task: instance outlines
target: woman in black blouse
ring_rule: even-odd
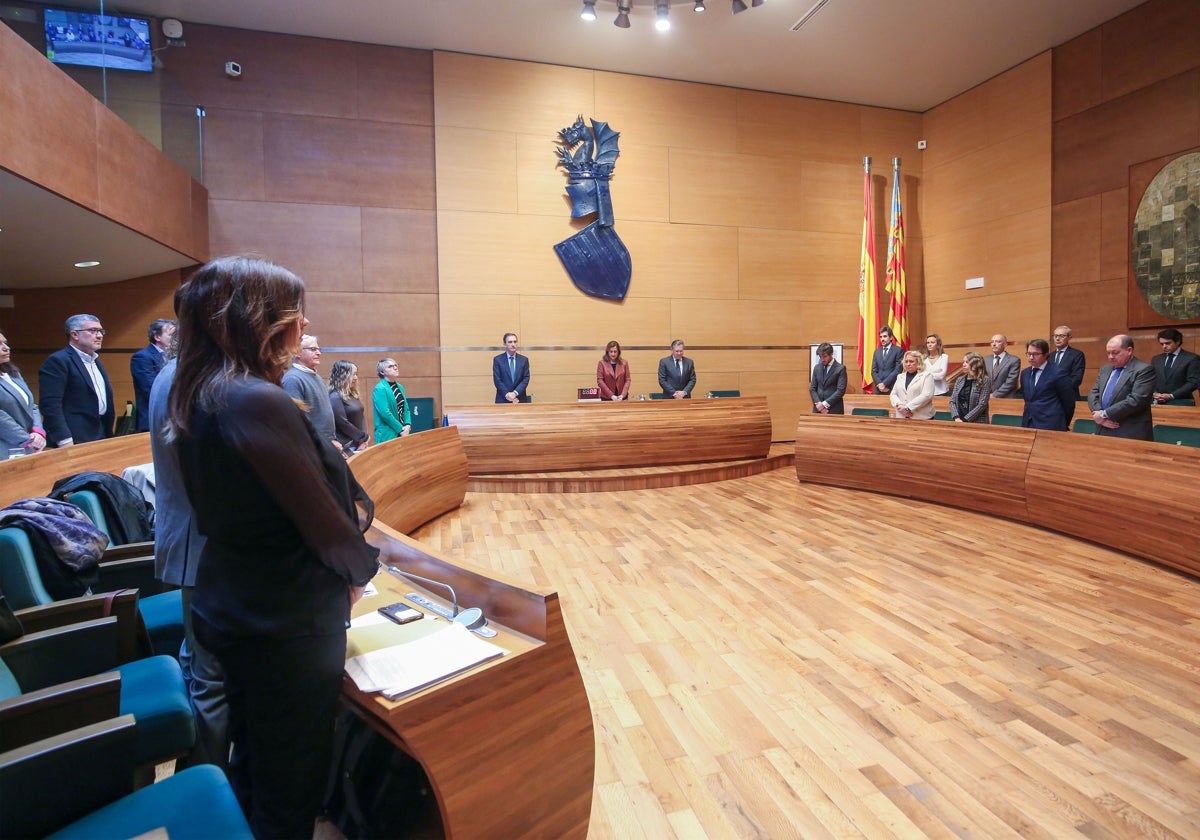
[[[306,325],[303,282],[294,274],[268,262],[227,256],[201,267],[177,294],[179,362],[169,401],[168,437],[178,453],[183,481],[200,531],[208,539],[200,560],[192,605],[193,623],[198,640],[217,656],[225,670],[233,751],[229,776],[256,837],[312,837],[330,761],[334,717],[340,697],[349,611],[378,568],[377,550],[365,543],[355,502],[357,486],[339,453],[319,439],[305,415],[280,385]]]
[[[955,380],[949,403],[951,418],[956,422],[963,422],[989,424],[988,406],[991,390],[991,385],[982,356],[974,351],[968,351],[964,356],[961,375]]]
[[[369,439],[365,422],[365,408],[359,397],[358,386],[358,367],[345,359],[335,362],[330,372],[328,381],[329,399],[334,416],[336,437],[346,455],[364,448],[368,445]]]

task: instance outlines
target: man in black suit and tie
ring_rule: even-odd
[[[155,319],[148,328],[149,345],[133,354],[130,361],[130,370],[135,392],[135,431],[141,432],[150,430],[149,407],[149,395],[155,379],[165,364],[167,352],[176,329],[175,322],[169,319]]]
[[[1042,339],[1036,339],[1027,343],[1027,357],[1030,365],[1021,374],[1021,388],[1025,403],[1021,426],[1028,428],[1062,431],[1068,431],[1075,410],[1076,392],[1065,370],[1049,361],[1049,343]]]
[[[517,336],[513,333],[506,333],[503,339],[506,351],[493,358],[493,378],[496,391],[495,403],[519,403],[525,399],[530,377],[530,368],[528,358],[517,353]]]
[[[67,319],[65,328],[70,341],[67,347],[50,355],[39,369],[39,400],[49,444],[55,448],[112,437],[114,419],[113,392],[107,375],[98,357],[105,333],[99,319],[93,315],[79,314]]]
[[[1166,403],[1172,400],[1186,400],[1195,405],[1193,393],[1200,389],[1200,356],[1180,348],[1184,335],[1176,328],[1165,328],[1158,333],[1158,341],[1164,352],[1154,357],[1151,362],[1155,373],[1154,403]]]
[[[1153,424],[1151,408],[1155,378],[1153,366],[1134,358],[1134,341],[1129,335],[1116,335],[1107,342],[1106,349],[1108,363],[1101,367],[1098,377],[1089,395],[1088,402],[1098,427],[1097,435],[1153,441]]]
[[[1071,381],[1076,393],[1077,400],[1082,400],[1081,387],[1086,369],[1086,354],[1069,345],[1072,334],[1071,328],[1064,326],[1059,326],[1053,329],[1052,338],[1054,347],[1050,355],[1050,361],[1065,372]]]
[[[833,347],[829,342],[823,342],[818,346],[817,351],[819,363],[813,369],[810,376],[810,395],[814,405],[813,413],[828,414],[844,414],[843,398],[847,387],[847,374],[845,366],[833,358]]]
[[[992,398],[1015,398],[1019,382],[1020,360],[1015,356],[1006,352],[1007,342],[1006,336],[1002,334],[997,334],[992,337],[990,342],[992,354],[985,357],[985,362],[992,386]]]
[[[903,353],[902,349],[894,344],[894,334],[890,327],[885,326],[878,329],[879,347],[875,349],[871,367],[871,379],[874,384],[874,392],[880,394],[889,394],[901,370]]]
[[[696,374],[693,362],[684,356],[685,344],[683,340],[677,339],[671,343],[671,355],[660,360],[658,371],[658,379],[663,395],[676,399],[689,399],[696,384]]]

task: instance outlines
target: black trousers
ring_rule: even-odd
[[[322,804],[331,758],[333,727],[341,691],[346,649],[345,631],[330,635],[290,639],[257,639],[218,645],[215,652],[225,670],[232,749],[229,778],[256,838],[310,838]]]

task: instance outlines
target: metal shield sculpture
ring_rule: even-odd
[[[568,180],[567,192],[572,204],[571,218],[582,218],[596,214],[597,219],[572,236],[553,247],[576,287],[590,296],[623,301],[628,290],[631,277],[631,259],[628,251],[613,227],[614,222],[609,183],[619,152],[618,146],[619,132],[613,131],[607,123],[592,119],[590,129],[581,115],[573,125],[559,132],[558,165],[566,169]]]

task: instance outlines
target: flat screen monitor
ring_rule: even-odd
[[[153,72],[153,54],[151,49],[150,20],[143,18],[102,14],[76,10],[47,8],[43,11],[46,42],[46,55],[55,64],[148,72]]]

